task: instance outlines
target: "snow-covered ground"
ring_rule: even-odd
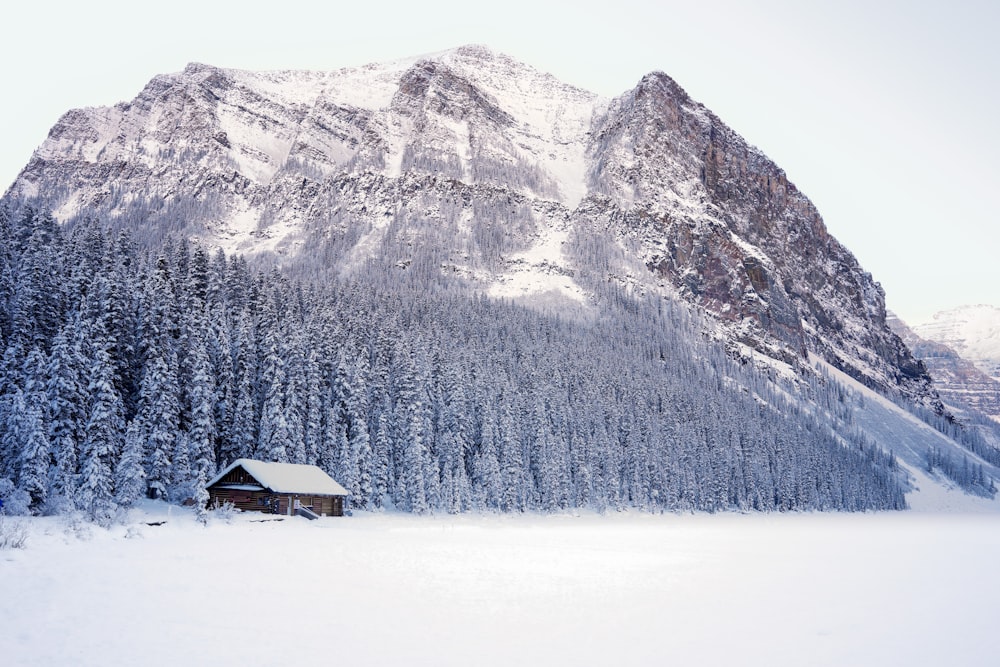
[[[0,664],[9,665],[439,665],[984,665],[998,660],[995,606],[1000,597],[1000,514],[935,513],[743,515],[474,516],[440,517],[359,514],[344,519],[253,521],[269,517],[247,514],[201,527],[187,510],[150,504],[132,516],[132,526],[75,531],[62,519],[31,519],[26,548],[0,552]]]
[[[586,304],[587,294],[575,281],[566,263],[562,248],[569,238],[570,230],[551,225],[542,228],[532,246],[525,251],[512,254],[508,259],[508,270],[489,288],[488,293],[493,298],[530,301],[544,295],[565,299],[574,304]]]

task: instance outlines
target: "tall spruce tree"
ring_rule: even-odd
[[[91,361],[91,378],[87,390],[91,398],[88,419],[85,427],[80,459],[80,506],[96,523],[105,524],[110,522],[115,508],[112,473],[115,460],[120,454],[124,433],[123,404],[115,386],[114,365],[105,347],[98,347]]]
[[[47,380],[46,393],[48,412],[49,441],[54,461],[50,481],[50,499],[54,511],[61,512],[71,511],[75,505],[78,476],[79,447],[83,437],[85,423],[86,387],[84,383],[83,360],[80,353],[80,341],[75,331],[75,321],[62,326],[53,343],[46,370]]]
[[[45,383],[44,373],[45,369],[44,357],[38,348],[33,348],[27,357],[22,373],[24,378],[23,403],[23,412],[19,420],[21,461],[18,478],[20,487],[31,496],[31,503],[33,511],[40,511],[47,500],[51,455],[51,450],[47,422]]]
[[[117,505],[128,508],[146,493],[145,472],[143,468],[143,455],[142,430],[138,421],[134,420],[126,427],[121,453],[114,465],[114,500]]]

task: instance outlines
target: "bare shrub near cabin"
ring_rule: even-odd
[[[0,550],[9,549],[19,549],[24,547],[26,543],[28,534],[27,528],[22,522],[0,515]]]
[[[217,499],[209,508],[212,517],[220,520],[227,524],[232,523],[233,519],[240,511],[233,503],[226,501],[220,503]]]

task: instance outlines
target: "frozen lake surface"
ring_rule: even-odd
[[[668,665],[995,665],[1000,653],[995,611],[1000,592],[1000,514],[911,512],[878,514],[517,516],[418,517],[390,514],[310,521],[299,518],[264,522],[249,514],[201,527],[186,510],[151,505],[133,515],[134,527],[71,529],[64,519],[31,519],[26,548],[0,552],[0,653],[4,665],[389,665]]]

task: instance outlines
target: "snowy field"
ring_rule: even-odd
[[[247,514],[201,527],[186,510],[153,504],[132,513],[132,527],[71,529],[63,519],[32,519],[25,548],[0,551],[0,664],[12,667],[35,665],[240,665],[980,665],[1000,662],[996,606],[1000,598],[1000,517],[995,504],[970,501],[961,513],[908,512],[879,514],[518,516],[415,517],[391,514],[308,521],[298,517],[260,523],[265,516]]]

